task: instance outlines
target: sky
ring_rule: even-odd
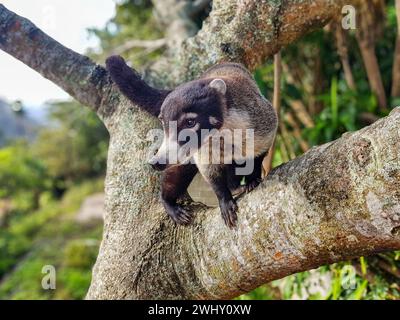
[[[30,20],[49,35],[64,45],[80,53],[84,53],[88,47],[95,47],[99,44],[94,37],[89,38],[86,29],[90,27],[103,27],[108,20],[113,17],[115,9],[115,0],[0,0],[0,3],[5,5],[8,9]],[[69,96],[65,92],[19,61],[0,50],[0,97],[10,102],[17,100],[21,100],[27,106],[37,107],[50,100],[67,99]]]

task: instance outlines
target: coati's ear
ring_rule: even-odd
[[[157,89],[150,86],[143,80],[137,71],[131,68],[127,65],[122,57],[118,56],[110,56],[106,61],[106,68],[109,73],[112,80],[118,87],[121,92],[130,100],[144,110],[157,117],[160,113],[161,105],[170,91]]]
[[[220,79],[217,78],[217,79],[212,80],[209,85],[212,88],[216,89],[220,94],[225,95],[227,90],[227,88],[226,84],[224,80]]]

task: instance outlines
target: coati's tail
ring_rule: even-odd
[[[127,65],[122,57],[118,56],[110,56],[106,61],[106,68],[110,75],[113,81],[124,95],[134,103],[144,110],[157,117],[159,115],[161,106],[169,91],[156,89],[148,85],[135,70],[131,68]]]

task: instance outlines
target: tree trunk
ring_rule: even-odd
[[[319,114],[322,110],[324,106],[323,102],[317,98],[324,93],[325,85],[324,72],[322,66],[323,65],[322,60],[321,51],[318,47],[318,49],[315,56],[313,68],[312,93],[309,98],[309,104],[308,108],[309,114],[313,116]]]
[[[136,299],[231,298],[254,288],[263,283],[325,264],[388,250],[400,249],[399,189],[400,185],[399,140],[400,110],[396,109],[390,116],[361,131],[346,135],[337,141],[312,149],[303,156],[272,171],[268,178],[255,190],[239,200],[239,224],[236,230],[226,229],[218,210],[192,206],[196,213],[194,224],[187,227],[174,225],[164,212],[159,200],[159,174],[151,170],[145,160],[150,142],[145,139],[150,128],[159,127],[157,119],[152,118],[127,101],[112,84],[105,70],[88,59],[62,46],[39,30],[29,21],[12,13],[0,4],[0,48],[16,57],[59,85],[81,102],[88,105],[100,115],[110,133],[110,140],[105,188],[106,196],[106,211],[103,237],[87,299]],[[145,74],[151,82],[169,86],[193,78],[207,67],[222,60],[240,61],[252,70],[270,56],[314,27],[321,26],[340,11],[340,6],[348,1],[319,0],[274,2],[214,0],[212,13],[196,36],[183,42],[174,56],[168,55]]]
[[[278,116],[278,123],[280,123],[280,119],[281,97],[281,85],[282,63],[281,54],[280,52],[274,55],[274,85],[273,102],[273,106]],[[274,153],[276,141],[274,141],[267,155],[263,161],[263,176],[266,176],[272,169]]]
[[[372,92],[376,95],[378,102],[379,107],[383,110],[387,109],[387,99],[385,91],[377,58],[375,51],[375,47],[368,44],[366,44],[361,41],[359,44],[364,63],[366,69],[369,82]]]
[[[375,50],[376,39],[380,36],[383,31],[384,17],[384,7],[385,5],[384,0],[363,0],[358,3],[357,12],[357,16],[358,26],[356,30],[356,37],[360,48],[371,90],[376,95],[378,102],[378,104],[381,110],[387,110],[387,98]]]
[[[396,0],[396,4],[397,24],[397,31],[396,46],[394,55],[394,59],[392,75],[392,83],[391,96],[394,98],[399,98],[400,96],[400,0]]]
[[[398,34],[396,42],[396,46],[394,56],[394,60],[392,76],[392,83],[391,96],[394,98],[399,98],[400,96],[400,34]]]
[[[340,58],[345,78],[346,82],[348,86],[351,90],[356,91],[356,86],[351,68],[350,64],[348,51],[347,44],[347,36],[346,31],[342,28],[340,19],[332,24],[333,32],[335,37],[337,50]]]

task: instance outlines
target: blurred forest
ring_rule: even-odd
[[[108,137],[107,131],[94,113],[72,100],[48,103],[48,123],[40,128],[34,140],[9,139],[0,150],[0,299],[83,299],[90,283],[91,269],[96,257],[102,231],[101,221],[77,222],[76,213],[87,196],[102,191],[106,164]],[[357,30],[343,30],[340,17],[324,28],[310,34],[281,51],[281,59],[267,61],[253,73],[263,93],[272,102],[275,82],[279,81],[281,99],[279,108],[280,126],[273,157],[273,167],[289,161],[315,146],[334,140],[346,132],[357,130],[388,114],[391,108],[400,104],[400,5],[396,10],[395,1],[369,0],[362,2],[357,10]],[[269,283],[237,299],[400,299],[400,251],[340,263],[297,274]],[[149,0],[126,0],[116,2],[116,16],[102,29],[89,29],[91,36],[100,39],[101,47],[87,54],[102,65],[106,57],[112,54],[121,54],[139,70],[159,57],[164,49],[163,26],[159,23]],[[42,267],[49,264],[55,266],[57,271],[57,290],[45,290],[41,289]],[[210,3],[197,18],[199,27],[212,8]]]

